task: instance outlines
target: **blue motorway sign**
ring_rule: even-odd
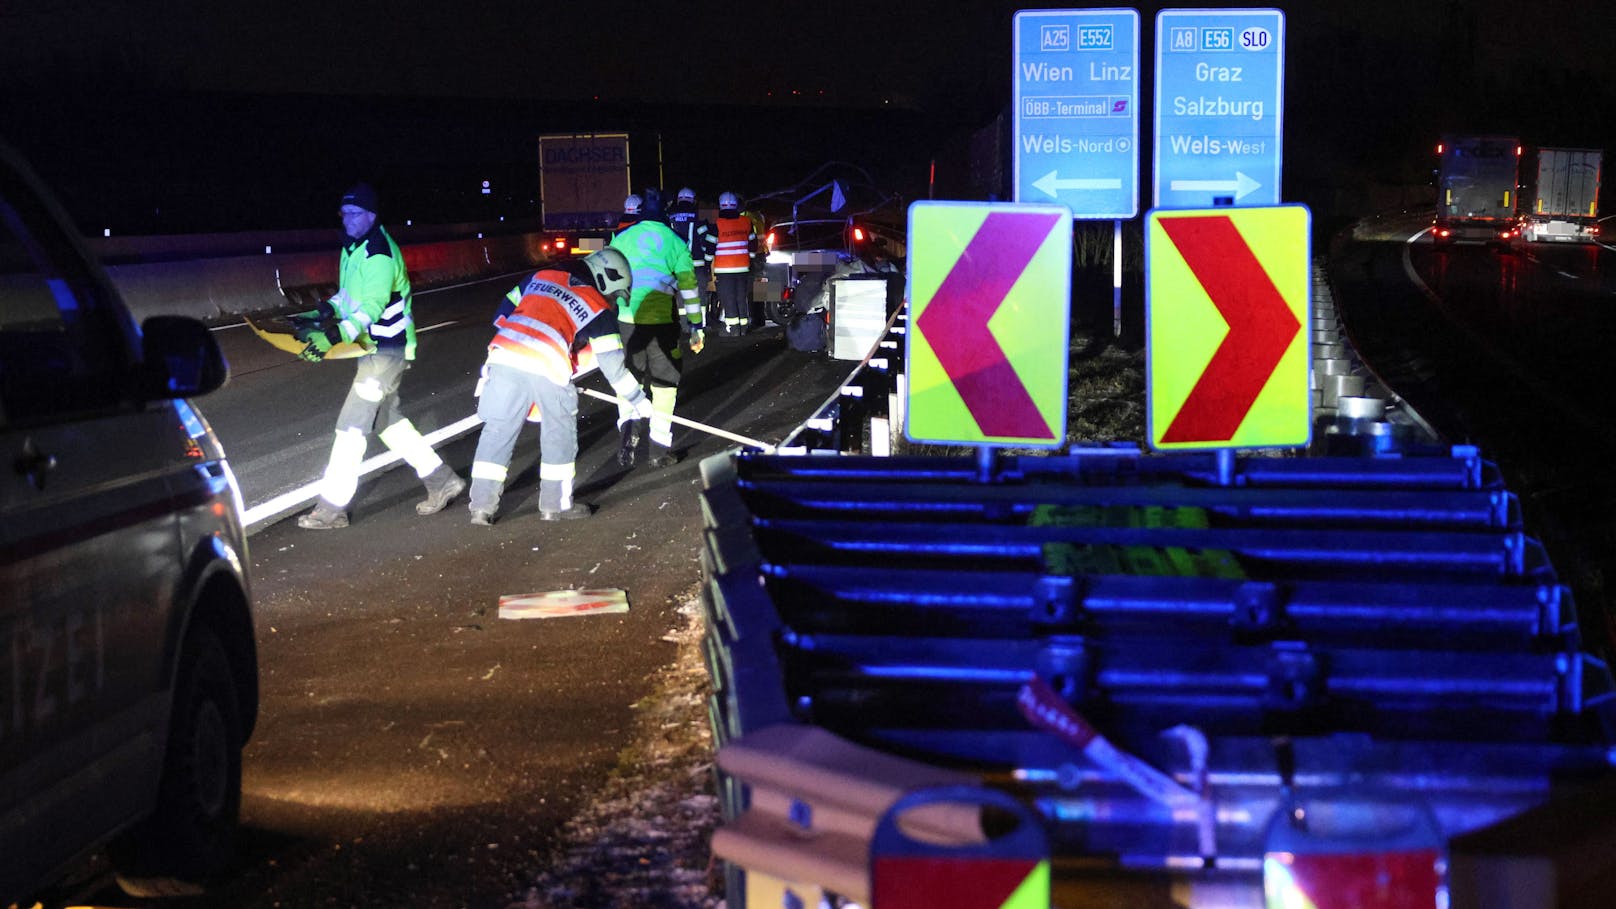
[[[1025,10],[1015,13],[1013,31],[1013,201],[1064,204],[1081,219],[1129,219],[1138,214],[1138,151],[1139,13],[1131,9],[1074,9],[1070,10]]]
[[[1155,208],[1207,208],[1223,205],[1278,205],[1280,200],[1284,48],[1284,13],[1275,9],[1165,9],[1157,15],[1154,172],[1153,197]]]

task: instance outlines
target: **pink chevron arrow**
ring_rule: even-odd
[[[984,435],[1028,439],[1053,439],[1054,434],[987,325],[1061,216],[1049,213],[994,212],[987,216],[916,322]]]

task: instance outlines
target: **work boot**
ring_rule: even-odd
[[[493,522],[493,514],[488,511],[472,509],[470,513],[470,524],[480,526],[490,526]]]
[[[416,505],[416,510],[419,515],[430,515],[442,510],[457,496],[466,489],[466,483],[445,464],[441,464],[423,479],[428,494],[426,499]]]
[[[559,511],[552,511],[540,509],[540,520],[551,521],[572,520],[588,518],[593,514],[594,510],[593,506],[582,502],[574,502],[569,508]]]
[[[345,509],[330,504],[322,497],[310,512],[299,517],[296,523],[300,528],[314,530],[342,529],[349,526],[349,519]]]
[[[652,443],[652,456],[649,461],[650,466],[657,468],[665,468],[677,464],[681,459],[681,453],[669,447],[654,443]]]
[[[617,461],[620,466],[631,467],[635,464],[639,446],[648,429],[648,419],[640,418],[626,421],[620,425],[620,445],[617,455]]]

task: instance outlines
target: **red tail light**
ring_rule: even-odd
[[[771,230],[766,237],[766,244],[770,249],[774,249],[776,245],[776,234]]]
[[[853,227],[853,238],[856,243],[863,242],[865,238],[865,235],[861,227]]]

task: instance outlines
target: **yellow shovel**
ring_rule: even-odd
[[[291,331],[271,331],[260,327],[244,315],[244,321],[262,339],[276,348],[295,355],[300,355],[307,345],[305,341],[299,340]],[[356,342],[341,342],[336,344],[325,354],[324,359],[338,359],[358,357],[370,352],[371,348],[368,344]]]

